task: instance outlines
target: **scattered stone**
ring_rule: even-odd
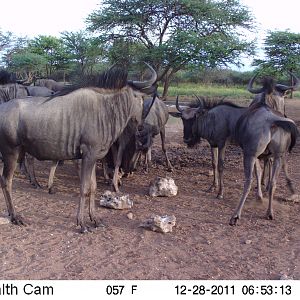
[[[178,187],[175,184],[174,179],[173,179],[169,177],[164,178],[157,176],[155,180],[150,183],[149,190],[149,194],[151,197],[155,197],[160,196],[167,197],[176,196],[178,191]]]
[[[133,207],[133,201],[129,199],[129,195],[128,194],[124,195],[118,194],[120,193],[116,193],[109,191],[105,191],[103,195],[100,198],[100,205],[105,207],[122,210],[123,209],[128,209]]]
[[[169,216],[165,215],[165,216],[154,215],[149,219],[148,219],[141,224],[140,227],[143,227],[151,230],[157,232],[167,233],[168,232],[172,232],[173,225],[174,227],[176,223],[176,217],[173,215]]]
[[[127,218],[131,220],[134,218],[132,217],[134,217],[132,212],[130,212],[127,214]]]
[[[0,225],[5,225],[10,223],[10,219],[6,217],[0,217]]]
[[[300,202],[300,195],[298,194],[292,194],[294,195],[289,196],[291,197],[283,198],[283,201],[289,202],[298,203]]]
[[[281,280],[293,280],[293,277],[286,274],[281,274],[280,278],[278,279]]]
[[[245,240],[245,244],[249,245],[250,244],[252,243],[252,240]]]

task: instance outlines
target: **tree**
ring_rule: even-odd
[[[82,31],[72,33],[74,32],[62,32],[62,40],[67,52],[69,53],[69,58],[75,62],[80,65],[80,71],[81,75],[93,72],[93,68],[100,59],[103,53],[103,49],[98,39],[89,36],[88,32]]]
[[[46,63],[45,68],[47,77],[50,77],[54,70],[60,69],[62,63],[63,66],[65,63],[65,56],[67,55],[64,51],[63,45],[61,39],[51,36],[45,36],[41,35],[36,38],[30,41],[28,48],[29,52],[41,55],[46,59]]]
[[[33,82],[34,77],[41,73],[47,63],[47,62],[44,56],[38,54],[25,51],[22,52],[11,54],[10,60],[8,66],[11,71],[18,73],[22,78],[22,74],[28,82]]]
[[[204,67],[211,67],[229,64],[229,63],[238,64],[237,56],[243,53],[253,54],[254,44],[243,40],[243,30],[251,29],[253,20],[248,10],[237,0],[221,0],[217,1],[193,0],[104,0],[100,9],[90,14],[87,20],[88,29],[99,34],[104,41],[112,43],[120,39],[131,44],[139,44],[142,50],[136,53],[136,59],[149,61],[159,73],[159,80],[164,80],[164,93],[162,97],[166,96],[170,80],[175,73],[184,68],[190,63]]]
[[[253,65],[258,66],[261,70],[261,72],[266,73],[273,75],[280,75],[284,72],[288,71],[294,73],[300,72],[300,33],[293,33],[287,30],[285,31],[279,31],[269,32],[264,41],[264,45],[265,59],[260,59],[254,60]],[[293,78],[294,77],[290,76],[290,84],[293,85]],[[292,98],[292,92],[291,95]]]

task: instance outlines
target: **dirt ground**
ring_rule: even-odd
[[[43,187],[42,191],[33,189],[23,175],[16,174],[13,185],[13,192],[16,208],[29,224],[25,227],[8,224],[0,224],[0,279],[9,279],[181,279],[278,279],[283,276],[300,280],[300,204],[283,201],[290,195],[282,177],[279,180],[274,203],[275,220],[266,220],[267,198],[262,205],[255,200],[254,184],[243,211],[242,218],[236,227],[229,226],[229,219],[238,203],[243,184],[242,153],[240,149],[234,146],[228,147],[225,164],[225,196],[223,200],[216,199],[216,194],[207,192],[212,180],[210,173],[210,151],[206,142],[202,142],[197,148],[189,149],[182,143],[182,125],[174,119],[170,119],[167,128],[167,143],[170,159],[174,167],[173,173],[167,172],[160,147],[160,139],[156,138],[153,154],[153,166],[146,175],[141,167],[132,177],[123,180],[122,193],[129,193],[134,205],[131,210],[114,210],[101,207],[97,201],[97,214],[106,226],[87,234],[80,234],[75,222],[79,196],[79,181],[73,164],[68,163],[58,168],[55,181],[58,192],[54,195],[49,195],[46,188],[49,166],[49,162],[36,162],[37,177]],[[149,182],[157,176],[172,176],[179,188],[178,196],[170,198],[152,198],[147,196]],[[172,232],[165,234],[152,232],[138,226],[153,214],[166,215],[176,215],[177,223]],[[289,169],[296,186],[297,193],[300,193],[300,138],[289,157]],[[300,101],[288,100],[287,114],[300,125]],[[97,180],[98,182],[97,199],[104,190],[111,189],[103,181],[101,164],[99,164]],[[0,192],[0,217],[6,217],[6,209],[3,194]],[[133,212],[133,220],[127,217],[128,212]]]

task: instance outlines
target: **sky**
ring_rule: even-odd
[[[0,30],[13,32],[15,35],[32,38],[41,35],[51,35],[59,37],[60,33],[64,31],[70,31],[75,32],[86,28],[85,20],[90,13],[100,8],[101,0],[5,0],[1,0],[1,7]],[[291,32],[300,33],[300,0],[285,0],[280,2],[273,0],[240,0],[241,3],[248,6],[256,20],[258,30],[248,38],[258,37],[258,46],[261,46],[264,38],[268,30],[272,31],[289,29]]]
[[[86,28],[85,20],[90,13],[99,8],[99,4],[102,0],[20,0],[1,0],[1,9],[0,28],[3,32],[10,31],[18,36],[33,38],[39,35],[50,35],[59,37],[59,34],[64,31],[70,31],[75,32]]]

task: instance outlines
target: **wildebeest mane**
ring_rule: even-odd
[[[189,107],[192,108],[197,108],[201,107],[204,109],[210,110],[211,109],[215,107],[223,105],[238,108],[242,108],[242,107],[233,103],[229,101],[224,101],[224,98],[226,97],[220,98],[213,98],[201,97],[197,97],[197,100],[196,100],[189,104]]]
[[[59,96],[63,96],[81,88],[95,88],[112,89],[116,90],[121,89],[127,84],[128,71],[123,68],[117,67],[114,67],[97,75],[85,76],[79,83],[67,86],[60,91],[56,93],[48,99],[48,101]]]
[[[7,71],[5,70],[0,70],[0,84],[2,85],[10,83],[16,83],[16,81],[13,75]]]

